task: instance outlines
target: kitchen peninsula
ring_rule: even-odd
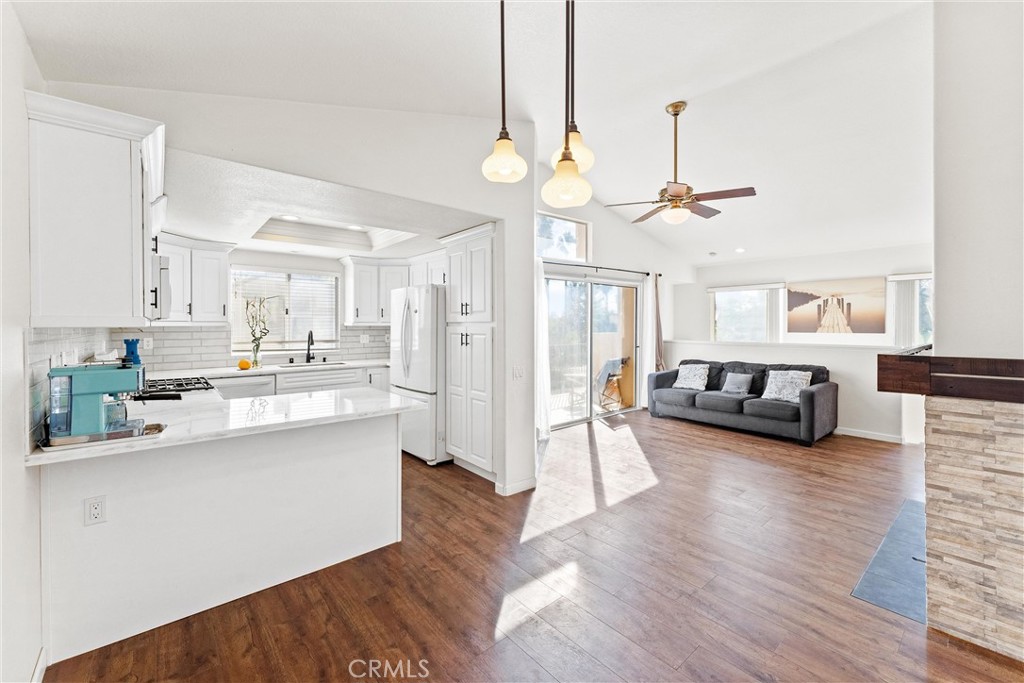
[[[50,595],[44,619],[47,654],[54,662],[136,634],[399,541],[401,533],[400,415],[421,408],[423,404],[375,389],[355,388],[225,400],[213,391],[185,394],[183,400],[131,403],[130,415],[167,426],[157,438],[116,441],[57,451],[33,451],[25,465],[42,467],[43,588]],[[101,497],[105,521],[90,525],[82,502]]]

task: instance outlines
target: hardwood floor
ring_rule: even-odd
[[[537,491],[506,498],[495,495],[490,484],[452,465],[431,468],[408,456],[404,459],[403,542],[49,667],[45,681],[123,680],[268,681],[378,680],[416,677],[422,664],[434,681],[795,681],[1024,680],[1021,665],[959,647],[912,621],[849,595],[905,497],[923,497],[923,454],[921,449],[834,435],[810,447],[635,413],[609,422],[556,431],[547,450]],[[368,660],[384,660],[374,677]]]

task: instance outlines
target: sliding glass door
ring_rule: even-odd
[[[551,379],[550,414],[553,428],[583,421],[637,407],[637,351],[638,289],[634,286],[553,278],[547,278],[546,283],[548,313],[549,363]]]

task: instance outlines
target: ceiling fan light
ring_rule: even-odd
[[[556,165],[554,175],[542,187],[541,194],[543,201],[552,208],[569,208],[583,206],[591,199],[592,189],[589,183],[580,176],[577,164],[572,158],[560,160]]]
[[[527,175],[528,169],[526,161],[517,154],[513,141],[507,137],[500,137],[495,141],[492,154],[483,161],[481,170],[485,178],[491,182],[510,183],[518,182]]]
[[[687,208],[679,206],[681,207],[672,207],[661,212],[660,215],[663,220],[668,224],[677,225],[686,221],[691,216],[691,211]]]
[[[581,174],[587,173],[593,167],[595,160],[595,156],[592,150],[584,145],[582,134],[577,130],[571,130],[569,134],[569,142],[570,150]],[[550,161],[554,169],[561,158],[563,148],[561,145],[551,156]]]

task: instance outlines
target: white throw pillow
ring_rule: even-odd
[[[798,403],[801,389],[809,387],[812,373],[804,371],[769,371],[767,382],[762,398],[767,399]]]
[[[679,366],[677,378],[671,388],[697,390],[701,391],[705,390],[708,379],[709,371],[709,364],[688,364]]]

